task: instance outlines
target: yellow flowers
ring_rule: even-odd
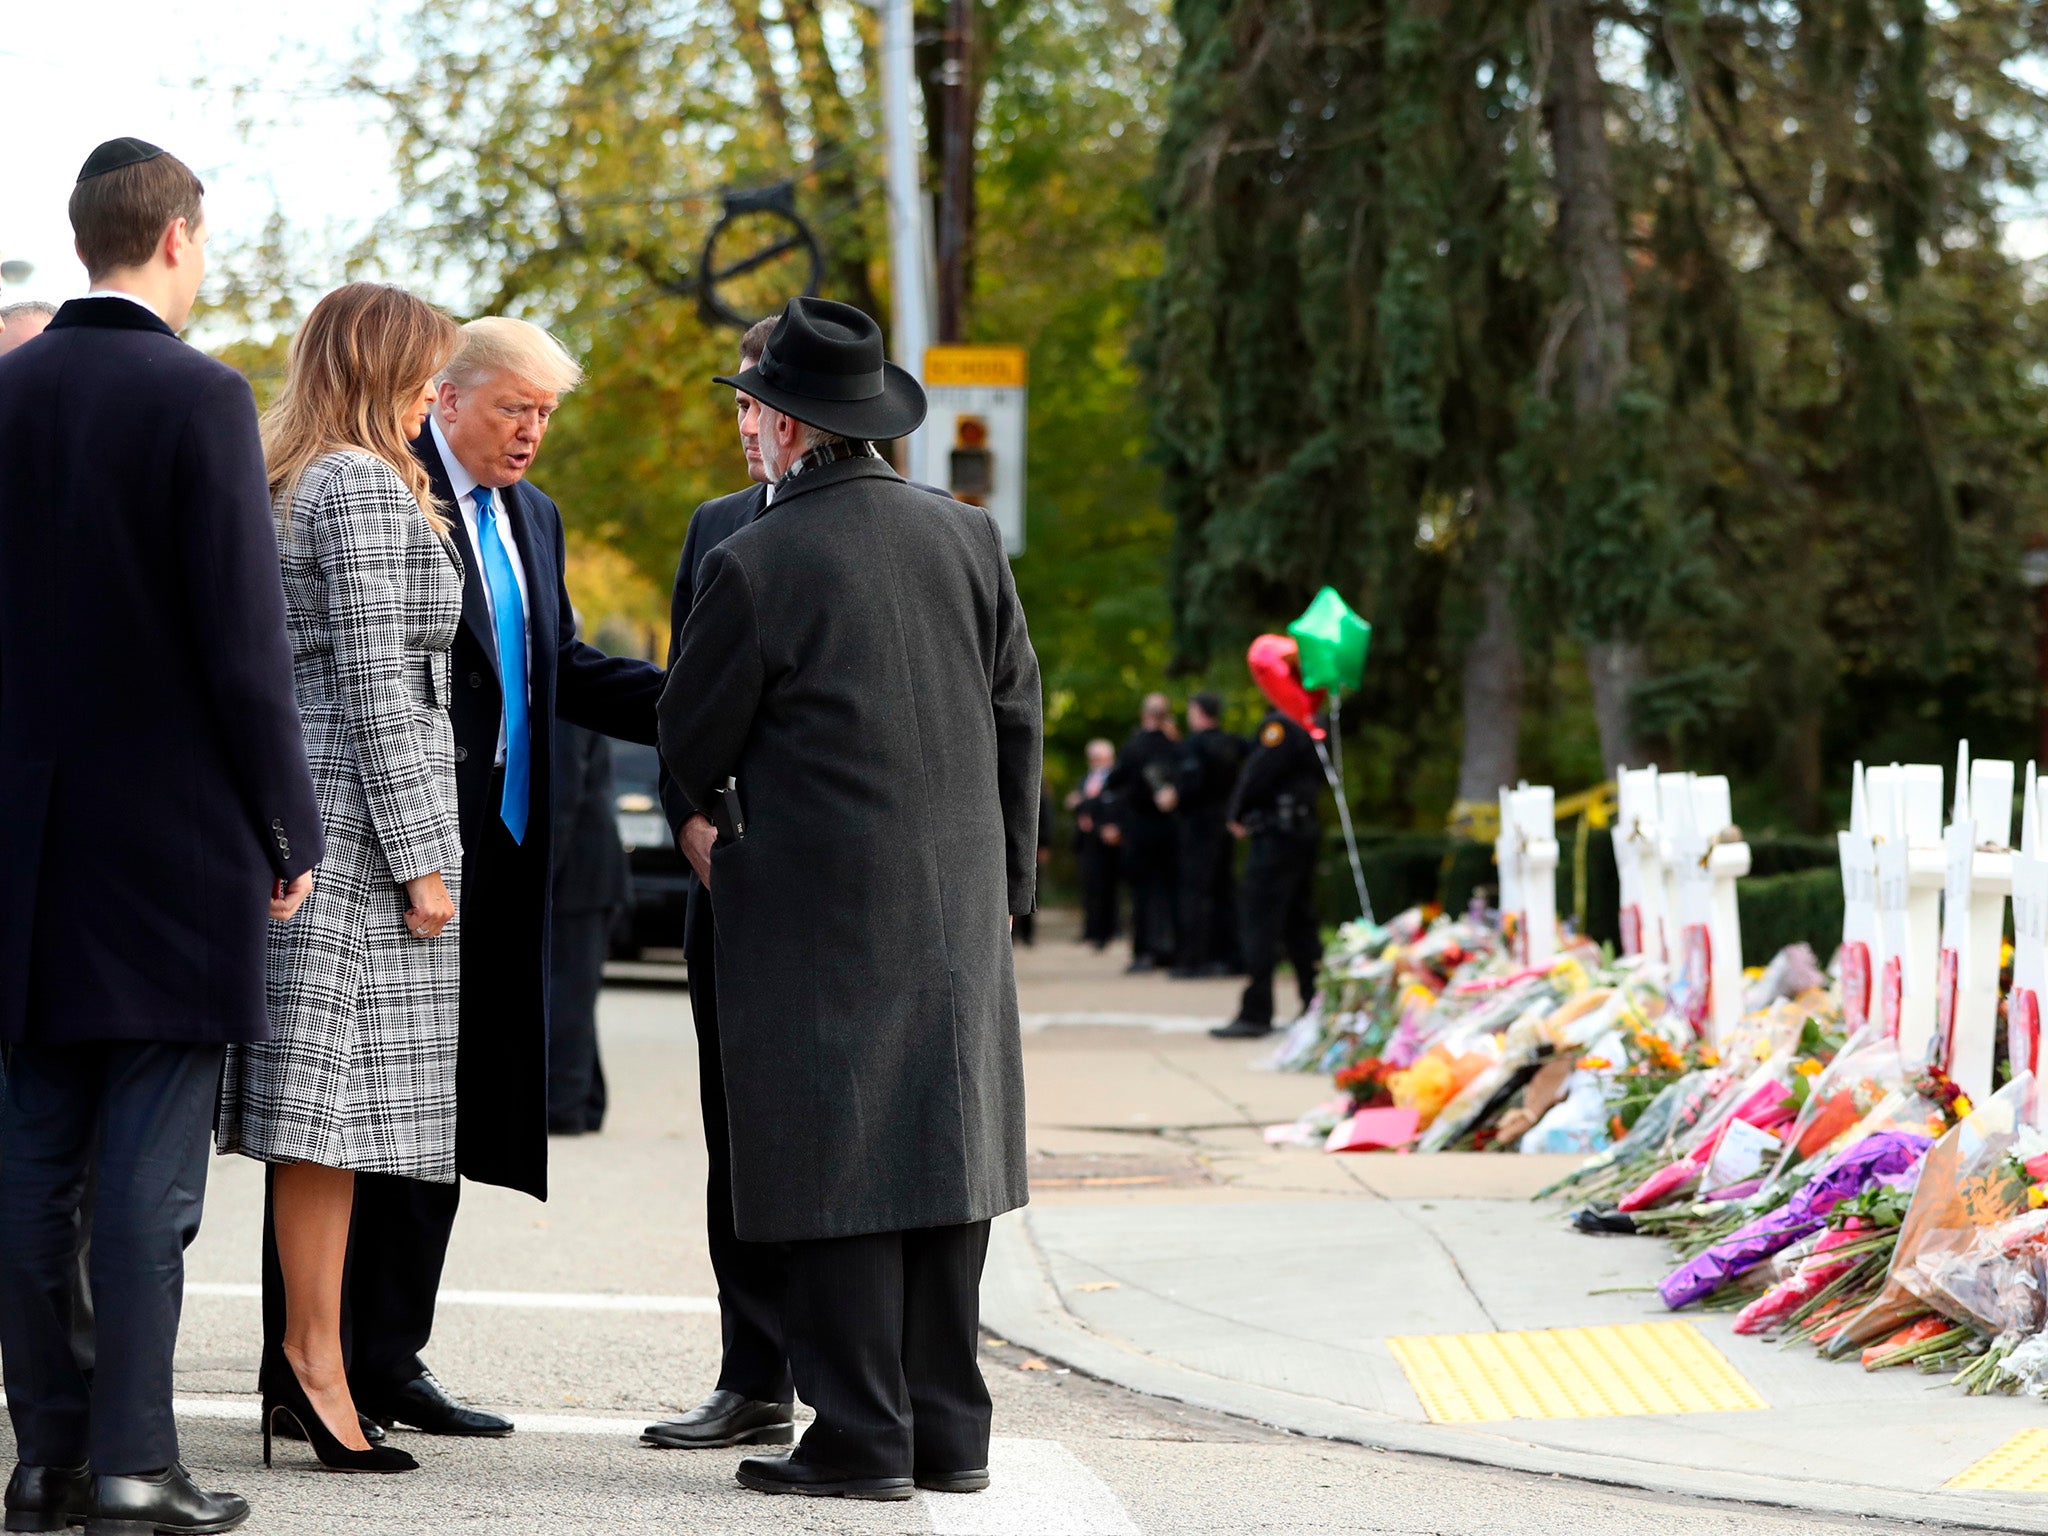
[[[1718,1051],[1711,1046],[1703,1045],[1699,1049],[1697,1055],[1698,1064],[1702,1067],[1711,1067],[1720,1065],[1720,1057]]]
[[[1823,1071],[1823,1064],[1815,1058],[1803,1058],[1796,1063],[1793,1069],[1798,1075],[1810,1078],[1815,1077]]]
[[[2044,1191],[2043,1187],[2037,1184],[2029,1187],[2027,1194],[2027,1204],[2029,1209],[2039,1209],[2048,1205],[2048,1191]]]
[[[1953,1102],[1951,1108],[1955,1118],[1959,1121],[1969,1116],[1974,1112],[1972,1103],[1967,1095],[1959,1094]]]
[[[1608,1059],[1598,1056],[1587,1056],[1580,1059],[1578,1066],[1579,1070],[1596,1071],[1603,1071],[1610,1070],[1614,1064]]]

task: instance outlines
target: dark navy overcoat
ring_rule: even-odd
[[[322,830],[296,706],[271,505],[250,388],[238,373],[185,344],[147,308],[119,297],[68,302],[43,334],[0,359],[0,1040],[242,1042],[266,1038],[263,959],[270,889],[323,857]]]
[[[460,515],[451,516],[451,534],[464,560],[463,620],[452,651],[458,815],[471,894],[464,911],[458,1092],[457,1168],[463,1178],[519,1189],[543,1199],[547,1188],[547,1050],[551,903],[553,730],[556,715],[603,735],[652,744],[664,671],[649,661],[607,655],[578,639],[565,580],[565,535],[557,504],[523,480],[501,491],[526,578],[530,640],[531,818],[522,849],[535,875],[485,897],[475,890],[480,868],[470,856],[476,839],[500,814],[492,789],[503,696],[498,652],[478,558]],[[423,432],[413,445],[444,505],[454,507],[453,485],[430,432]]]

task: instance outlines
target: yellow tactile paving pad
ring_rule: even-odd
[[[2019,1492],[2048,1491],[2048,1429],[2030,1429],[2021,1432],[1946,1483],[1948,1488]]]
[[[1394,1337],[1387,1342],[1433,1422],[1448,1423],[1530,1418],[1566,1418],[1765,1409],[1768,1405],[1722,1355],[1687,1321],[1527,1331]]]

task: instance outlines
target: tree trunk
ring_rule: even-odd
[[[1609,147],[1605,134],[1606,92],[1597,67],[1593,21],[1584,0],[1546,0],[1552,47],[1550,94],[1547,106],[1558,200],[1558,236],[1569,281],[1569,302],[1575,302],[1573,392],[1575,410],[1582,419],[1608,414],[1629,370],[1628,298]]]
[[[1643,767],[1651,760],[1632,729],[1631,694],[1647,675],[1647,655],[1641,641],[1618,639],[1584,642],[1584,649],[1603,764],[1610,778],[1620,766]]]
[[[1463,735],[1457,795],[1460,800],[1494,802],[1501,787],[1516,783],[1523,686],[1523,669],[1520,639],[1513,612],[1511,587],[1507,571],[1498,568],[1481,582],[1484,622],[1465,652],[1462,683]]]
[[[1609,439],[1614,404],[1630,367],[1628,296],[1609,145],[1605,135],[1606,91],[1598,71],[1593,18],[1585,0],[1544,0],[1553,56],[1547,108],[1558,201],[1558,238],[1569,285],[1566,303],[1572,306],[1572,395],[1575,421],[1588,440]],[[1622,763],[1639,766],[1646,761],[1631,724],[1631,692],[1647,676],[1647,655],[1639,635],[1622,632],[1601,634],[1584,645],[1604,765],[1610,774]]]

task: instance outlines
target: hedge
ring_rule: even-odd
[[[1799,871],[1738,881],[1737,890],[1743,954],[1748,964],[1764,964],[1784,946],[1804,941],[1824,965],[1830,959],[1841,938],[1844,904],[1839,868],[1812,868]]]

